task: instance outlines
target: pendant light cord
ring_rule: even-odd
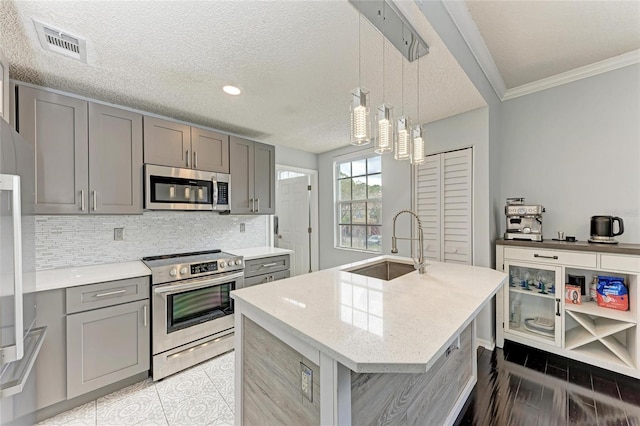
[[[383,56],[383,66],[382,75],[383,79],[382,83],[383,101],[383,105],[385,102],[385,49],[386,45],[385,40],[385,29],[386,13],[385,8],[386,4],[386,0],[383,0],[383,14],[382,18],[383,20],[382,27],[383,29],[382,34]]]
[[[421,126],[420,117],[420,60],[418,57],[417,72],[417,116],[418,126]]]
[[[358,72],[359,79],[358,83],[358,87],[361,88],[361,36],[361,13],[359,13],[359,19],[358,26],[359,24],[358,31],[358,51],[359,55]]]

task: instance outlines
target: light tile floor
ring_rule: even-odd
[[[38,426],[56,426],[60,425],[87,426],[160,425],[177,426],[225,426],[234,424],[234,381],[233,377],[234,365],[234,353],[230,352],[155,383],[150,378],[53,417],[40,422]]]

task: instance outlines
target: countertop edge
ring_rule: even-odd
[[[130,262],[111,263],[78,267],[64,268],[40,271],[35,272],[35,286],[33,292],[37,292],[69,288],[78,286],[145,276],[150,276],[151,272],[142,261],[128,261]]]
[[[605,244],[591,243],[584,241],[569,242],[563,241],[545,240],[540,242],[521,240],[510,240],[498,239],[495,241],[496,245],[532,248],[537,248],[578,251],[587,252],[595,252],[611,254],[636,255],[640,255],[640,244],[618,243],[620,244]]]
[[[251,260],[261,258],[271,257],[283,255],[288,254],[292,255],[294,253],[293,250],[265,246],[263,247],[257,247],[241,249],[225,249],[224,251],[237,256],[243,256],[244,260]]]

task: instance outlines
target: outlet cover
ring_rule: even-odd
[[[122,241],[125,239],[125,235],[124,228],[114,228],[114,240],[117,241]]]
[[[300,364],[301,370],[301,389],[303,396],[307,398],[311,402],[313,402],[312,387],[313,389],[313,371],[307,366],[301,362]]]

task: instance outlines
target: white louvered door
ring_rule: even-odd
[[[455,263],[472,264],[472,148],[428,156],[426,162],[416,170],[416,198],[417,212],[423,223],[425,235],[425,257],[428,259]]]
[[[416,183],[417,187],[417,212],[423,225],[424,239],[424,256],[430,260],[441,261],[441,213],[441,164],[439,155],[428,156],[424,164],[418,167]]]

